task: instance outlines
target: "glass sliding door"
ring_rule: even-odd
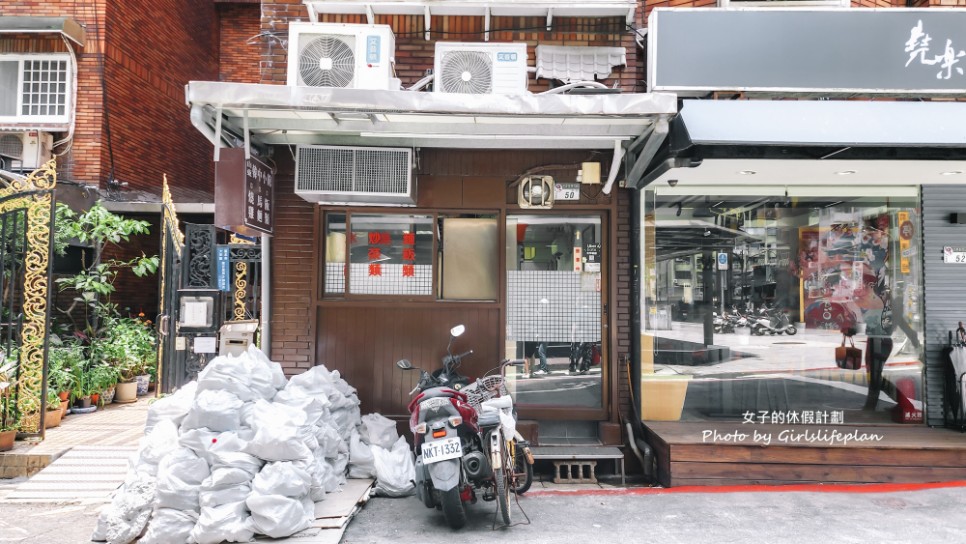
[[[525,364],[510,371],[510,385],[519,404],[587,408],[603,408],[602,337],[602,295],[606,270],[603,260],[603,234],[601,216],[512,215],[507,218],[506,252],[507,272],[507,357],[525,360]]]

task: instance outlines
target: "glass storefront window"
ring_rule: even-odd
[[[353,214],[350,219],[351,233],[349,243],[349,293],[359,295],[408,295],[413,296],[432,295],[433,231],[433,217],[422,215],[393,215]]]
[[[680,377],[686,392],[677,409],[659,418],[701,420],[758,418],[763,413],[800,418],[807,414],[813,423],[922,422],[922,322],[919,296],[922,281],[917,190],[913,187],[877,189],[829,187],[825,197],[819,187],[763,189],[757,195],[746,186],[709,195],[706,190],[652,188],[643,193],[642,259],[643,403],[647,414],[648,381]],[[836,363],[835,350],[842,342],[846,330],[862,353],[861,367]]]

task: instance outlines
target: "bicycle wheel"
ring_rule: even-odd
[[[502,437],[502,432],[500,441],[501,447],[500,455],[502,460],[502,467],[498,469],[494,470],[495,490],[499,512],[505,525],[509,526],[511,522],[510,501],[510,495],[513,488],[513,461],[510,457],[506,441]]]
[[[513,492],[518,495],[522,495],[530,489],[533,479],[533,467],[528,461],[525,453],[522,447],[518,443],[514,443],[514,462],[513,466],[514,478]]]

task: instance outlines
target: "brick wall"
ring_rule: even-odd
[[[633,34],[625,29],[624,17],[602,18],[554,18],[552,31],[547,31],[545,17],[492,17],[490,27],[490,42],[528,42],[531,67],[535,58],[536,44],[586,46],[623,46],[627,51],[627,65],[615,69],[611,78],[601,82],[609,86],[616,85],[628,92],[645,92],[642,81],[644,59],[634,42]],[[483,17],[433,17],[431,23],[431,41],[424,40],[425,23],[422,16],[376,15],[375,24],[387,24],[392,27],[396,38],[396,74],[402,81],[403,86],[410,86],[427,74],[426,70],[433,68],[435,42],[439,40],[477,42],[484,40]],[[281,46],[280,40],[287,41],[288,21],[308,21],[308,15],[301,3],[290,0],[263,1],[261,26],[263,49],[260,62],[262,83],[286,83],[287,49]],[[322,20],[329,22],[363,24],[367,22],[364,15],[327,15]],[[537,93],[550,87],[547,80],[534,81],[531,77],[529,90]]]
[[[278,173],[276,177],[275,208],[276,212],[275,233],[271,243],[271,257],[273,265],[271,316],[272,360],[280,362],[288,375],[299,373],[315,364],[314,344],[315,290],[312,280],[313,263],[317,257],[317,249],[313,239],[315,206],[294,194],[294,162],[287,152],[277,153]]]
[[[137,189],[159,194],[163,174],[167,174],[175,200],[211,200],[213,192],[213,169],[210,143],[190,124],[189,111],[184,104],[184,87],[191,80],[217,80],[217,37],[214,5],[209,2],[193,2],[189,0],[128,0],[122,3],[110,3],[107,12],[105,62],[108,96],[110,148],[104,150],[101,180],[105,181],[111,165],[111,150],[116,179],[129,183],[128,189]]]
[[[219,81],[242,83],[260,83],[259,58],[262,42],[259,36],[261,21],[261,11],[259,3],[247,3],[245,4],[219,4],[218,9],[220,42],[219,47]]]

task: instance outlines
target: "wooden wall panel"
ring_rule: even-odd
[[[445,353],[450,328],[458,324],[466,325],[466,333],[455,341],[452,350],[455,354],[472,349],[474,353],[465,360],[461,373],[471,377],[479,376],[499,364],[501,354],[500,309],[495,305],[430,307],[426,305],[414,307],[388,307],[383,303],[356,303],[350,304],[323,304],[317,307],[317,363],[323,364],[330,370],[338,370],[349,383],[358,389],[363,413],[378,412],[389,417],[406,417],[410,391],[418,379],[418,373],[414,371],[405,372],[395,367],[395,362],[405,357],[415,365],[430,370],[438,368]]]

